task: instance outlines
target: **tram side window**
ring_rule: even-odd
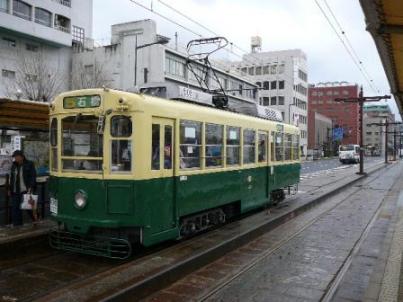
[[[248,129],[244,129],[243,134],[243,163],[246,164],[254,163],[255,161],[255,131],[253,130]]]
[[[111,127],[110,132],[112,137],[111,140],[111,172],[126,172],[131,171],[132,167],[132,140],[128,139],[132,134],[132,124],[131,117],[122,115],[120,115],[111,117]]]
[[[223,153],[223,126],[215,124],[206,124],[205,133],[206,147],[205,145],[206,167],[217,167],[223,165],[222,157]]]
[[[172,169],[172,153],[173,155],[172,149],[173,143],[172,138],[173,140],[172,131],[172,126],[166,125],[164,127],[164,169]]]
[[[57,147],[58,137],[58,123],[56,118],[53,118],[51,122],[50,133],[51,155],[50,153],[51,158],[51,162],[52,164],[51,168],[53,171],[57,171],[58,169],[58,151]]]
[[[227,126],[226,133],[226,164],[229,165],[239,165],[240,163],[240,128]]]
[[[276,139],[275,132],[271,132],[270,150],[271,154],[271,161],[275,161],[275,141]]]
[[[285,160],[289,160],[293,159],[291,158],[292,152],[291,154],[292,146],[292,138],[291,134],[285,134],[284,137],[285,137],[284,146],[284,150]]]
[[[293,158],[294,160],[298,160],[299,158],[299,135],[293,135]]]
[[[201,122],[192,121],[186,120],[182,120],[180,124],[180,168],[183,169],[200,168],[200,162],[201,158],[200,153],[201,149]]]
[[[277,132],[275,138],[275,160],[278,161],[283,161],[284,159],[284,158],[283,133],[281,133]]]
[[[267,134],[265,133],[259,133],[258,138],[258,161],[261,162],[266,162],[267,160]]]
[[[153,170],[160,170],[160,125],[158,124],[152,124],[152,149],[151,168]]]

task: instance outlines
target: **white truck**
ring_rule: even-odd
[[[340,145],[339,148],[339,159],[341,163],[359,163],[360,159],[360,146],[355,144],[349,144],[347,145]]]

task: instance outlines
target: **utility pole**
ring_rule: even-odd
[[[379,101],[383,99],[390,99],[391,97],[390,95],[367,97],[363,97],[363,89],[361,86],[360,92],[358,97],[352,98],[335,98],[334,100],[335,102],[354,103],[358,103],[359,105],[359,112],[360,122],[359,126],[360,136],[360,160],[359,171],[357,174],[363,175],[364,174],[364,157],[363,136],[363,106],[365,102],[375,102]]]
[[[368,125],[385,126],[385,164],[388,164],[388,134],[394,134],[394,147],[396,150],[396,131],[389,132],[387,128],[391,125],[399,125],[403,123],[401,122],[388,122],[387,118],[386,117],[385,123],[372,123]],[[394,160],[396,160],[395,154],[396,156],[396,151],[394,151]]]

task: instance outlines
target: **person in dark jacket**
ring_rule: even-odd
[[[34,164],[30,161],[26,159],[22,151],[17,150],[13,152],[12,157],[15,158],[11,168],[10,177],[10,187],[9,194],[11,198],[12,204],[12,221],[14,226],[19,226],[23,224],[22,217],[22,212],[20,206],[23,200],[23,195],[27,193],[33,193],[35,188],[36,182],[36,172]],[[29,211],[30,216],[35,223],[35,219],[36,220],[32,212],[33,211]]]

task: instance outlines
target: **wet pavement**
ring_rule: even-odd
[[[396,301],[398,278],[394,277],[393,282],[387,264],[391,258],[390,245],[399,214],[396,210],[402,185],[402,165],[395,164],[386,171],[377,172],[353,186],[330,198],[324,203],[269,232],[248,244],[229,253],[225,256],[178,281],[147,299],[149,301],[318,301],[364,301]],[[389,293],[388,297],[382,296],[382,292]]]

